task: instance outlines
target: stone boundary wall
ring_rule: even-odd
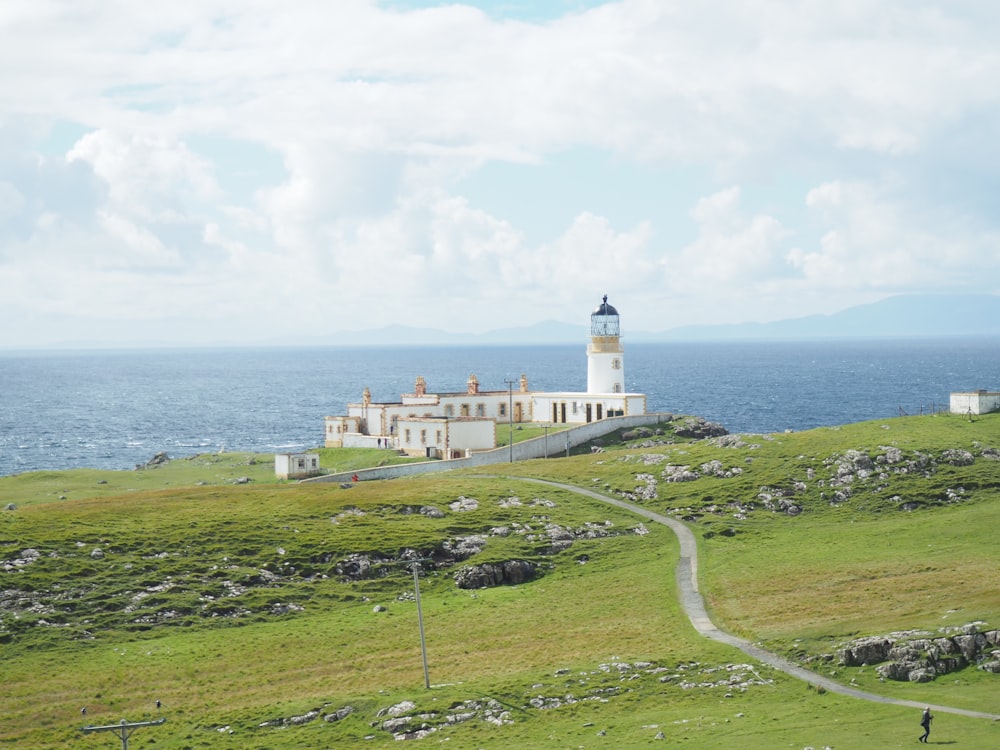
[[[302,480],[304,482],[350,482],[356,473],[360,481],[397,478],[450,470],[503,463],[525,460],[545,457],[546,453],[550,457],[564,455],[567,450],[619,429],[648,425],[670,420],[673,415],[665,413],[656,413],[608,418],[553,433],[513,444],[513,449],[509,446],[475,453],[465,458],[446,460],[439,460],[363,469],[326,475]]]

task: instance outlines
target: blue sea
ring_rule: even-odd
[[[270,452],[309,448],[323,444],[323,416],[344,414],[347,402],[358,402],[366,386],[376,401],[397,401],[401,393],[412,392],[416,376],[424,375],[430,391],[464,391],[468,375],[475,373],[483,390],[506,390],[505,380],[527,375],[532,390],[586,390],[586,345],[461,347],[206,349],[0,353],[0,475],[77,467],[130,469],[163,450],[173,458],[223,450]],[[1000,388],[1000,340],[958,338],[943,340],[628,344],[624,359],[627,389],[647,394],[647,410],[699,415],[722,424],[732,432],[780,432],[946,409],[950,391]]]

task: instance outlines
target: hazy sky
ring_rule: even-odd
[[[166,3],[104,0],[3,0],[0,20],[0,347],[97,341],[264,342],[400,323],[470,333],[554,319],[582,325],[605,293],[622,314],[622,329],[659,331],[686,324],[764,321],[824,313],[908,292],[997,293],[1000,282],[1000,5],[992,0],[746,0],[502,1],[448,5],[412,0],[172,0]]]

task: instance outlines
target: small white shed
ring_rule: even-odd
[[[950,397],[950,412],[957,414],[984,414],[1000,410],[1000,392],[993,392],[982,389],[977,391],[967,392],[951,392]]]
[[[319,455],[312,453],[284,453],[275,455],[275,473],[278,478],[287,479],[311,476],[319,473]]]

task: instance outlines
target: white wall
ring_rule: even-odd
[[[359,432],[359,419],[345,416],[333,417],[329,416],[324,419],[324,443],[325,447],[345,447],[343,442],[346,434]]]
[[[984,414],[1000,410],[1000,392],[978,391],[974,392],[955,392],[950,394],[950,412],[957,414]]]
[[[509,462],[512,454],[515,461],[544,457],[546,453],[546,435],[530,440],[517,443],[512,448],[505,446],[492,450],[475,453],[466,458],[446,461],[430,461],[392,466],[378,467],[350,472],[326,475],[303,481],[316,482],[348,482],[355,472],[361,480],[389,479],[464,468]],[[566,450],[618,429],[653,424],[670,419],[672,415],[662,414],[645,414],[641,415],[612,418],[551,433],[547,437],[547,455],[551,457],[565,454]]]
[[[449,435],[448,440],[448,449],[453,450],[471,450],[475,451],[490,450],[496,447],[496,423],[490,419],[477,419],[475,420],[457,420],[448,422]]]
[[[576,392],[556,393],[533,394],[533,421],[543,423],[562,422],[562,403],[566,404],[566,424],[579,424],[587,422],[587,405],[591,405],[591,421],[598,421],[597,406],[601,407],[601,419],[607,418],[610,410],[623,411],[626,416],[640,415],[645,413],[645,394],[587,394]],[[557,406],[557,419],[553,419],[553,403]]]
[[[588,367],[587,390],[588,394],[621,393],[625,392],[624,381],[623,352],[596,352],[588,351]],[[619,368],[615,369],[613,365],[616,359],[619,363]]]
[[[286,479],[306,476],[319,472],[319,454],[305,453],[297,454],[275,454],[275,473],[277,477]]]

